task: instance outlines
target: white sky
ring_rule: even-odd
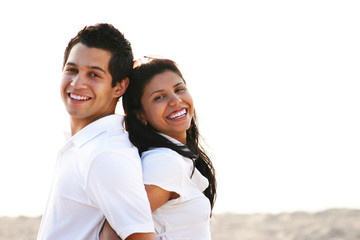
[[[22,0],[1,2],[0,11],[1,34],[0,43],[1,89],[0,100],[1,108],[0,215],[40,215],[46,202],[57,152],[63,142],[62,132],[68,125],[68,118],[61,101],[58,89],[64,50],[70,38],[86,25],[102,22],[112,23],[131,41],[136,58],[148,54],[156,54],[171,58],[178,62],[192,93],[200,120],[202,134],[206,138],[217,171],[218,181],[218,199],[215,212],[232,212],[251,213],[255,212],[314,211],[336,207],[360,208],[359,173],[360,147],[359,77],[360,51],[360,3],[356,1],[306,0],[301,1],[273,0],[231,1],[227,0],[209,1],[118,1],[56,1]]]

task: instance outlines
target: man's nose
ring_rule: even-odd
[[[72,80],[71,84],[70,85],[76,89],[83,89],[87,88],[87,84],[86,77],[82,75],[84,74],[78,73]]]

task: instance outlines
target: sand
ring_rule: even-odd
[[[223,240],[227,239],[238,240],[355,240],[360,239],[360,210],[338,209],[333,209],[315,213],[296,212],[292,213],[272,214],[263,214],[243,215],[225,214],[214,216],[212,224],[212,232],[213,240]]]
[[[360,240],[360,210],[350,209],[330,209],[325,211],[313,213],[299,212],[276,214],[214,214],[212,221],[212,240],[294,240]],[[34,218],[24,217],[13,218],[5,217],[0,217],[0,240],[35,240],[41,217]]]

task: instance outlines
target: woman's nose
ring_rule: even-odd
[[[180,103],[182,102],[182,100],[178,95],[174,93],[174,95],[173,93],[170,97],[169,105],[171,106],[175,106]]]

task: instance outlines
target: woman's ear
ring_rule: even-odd
[[[137,112],[136,115],[137,119],[145,126],[147,126],[148,123],[147,122],[142,112]]]
[[[124,79],[120,81],[122,82],[118,82],[114,88],[114,97],[117,98],[121,97],[125,92],[129,84],[129,78],[124,78]]]

